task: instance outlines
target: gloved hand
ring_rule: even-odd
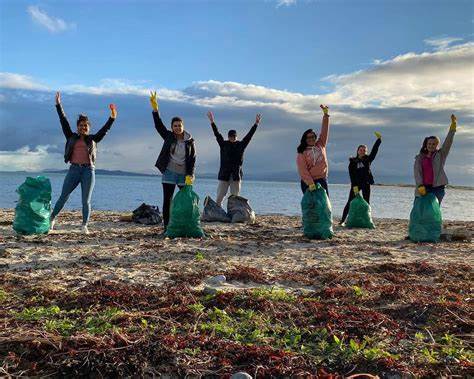
[[[322,105],[321,103],[320,107],[323,111],[324,116],[329,116],[328,112],[329,110],[328,106]]]
[[[418,187],[418,192],[421,196],[425,196],[427,192],[425,186],[422,185]]]
[[[376,131],[375,133],[374,131],[374,135],[375,135],[377,139],[381,139],[382,136],[381,133]]]
[[[308,189],[312,192],[312,191],[316,190],[316,186],[313,182],[313,184],[309,185]]]
[[[189,175],[188,174],[185,178],[185,185],[189,185],[188,186],[192,185],[194,180],[193,176]]]
[[[117,117],[117,110],[115,104],[110,104],[109,107],[111,111],[111,115],[110,117],[114,119]]]
[[[359,192],[359,187],[358,186],[354,186],[353,189],[354,194],[357,195]]]
[[[455,115],[453,113],[451,116],[451,120],[450,131],[456,131],[457,123],[457,119]]]
[[[158,110],[158,101],[156,91],[150,91],[151,96],[150,97],[150,102],[153,109],[156,113]]]

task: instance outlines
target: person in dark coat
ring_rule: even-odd
[[[370,167],[378,152],[379,147],[381,143],[381,135],[379,132],[375,132],[377,139],[373,146],[369,155],[367,155],[367,145],[359,145],[357,151],[357,156],[349,158],[349,172],[351,183],[351,187],[348,200],[345,206],[340,224],[343,224],[349,212],[350,203],[359,191],[362,191],[363,198],[370,204],[370,186],[375,182]]]
[[[241,187],[241,182],[243,174],[242,168],[244,155],[245,150],[250,142],[261,120],[261,115],[257,113],[254,125],[241,141],[237,140],[237,132],[234,130],[229,130],[227,140],[225,140],[218,130],[215,121],[214,116],[212,112],[208,112],[208,117],[215,136],[220,148],[220,167],[218,177],[219,182],[217,192],[216,202],[220,206],[230,187],[231,195],[239,196]]]

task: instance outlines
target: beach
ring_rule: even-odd
[[[277,215],[257,216],[256,224],[203,223],[206,239],[166,239],[160,236],[162,226],[145,226],[126,221],[127,212],[93,211],[89,235],[80,234],[80,211],[65,211],[59,215],[56,230],[44,236],[16,236],[11,226],[15,211],[3,208],[0,212],[0,291],[1,308],[0,355],[2,374],[16,375],[139,376],[167,375],[171,377],[228,376],[242,370],[255,377],[287,376],[340,377],[363,373],[388,377],[472,374],[473,278],[473,245],[470,239],[474,230],[474,221],[446,221],[443,226],[454,240],[435,243],[414,243],[406,239],[408,220],[376,219],[375,230],[351,229],[334,226],[335,236],[327,241],[308,240],[302,236],[301,217]]]

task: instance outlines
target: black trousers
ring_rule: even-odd
[[[326,177],[321,179],[318,179],[314,180],[315,185],[316,184],[319,183],[325,190],[329,198],[328,185]],[[305,193],[309,186],[303,181],[301,181],[301,189],[303,194]]]
[[[166,183],[162,183],[163,189],[163,205],[162,209],[163,213],[163,219],[165,230],[169,222],[170,214],[170,208],[172,199],[175,189],[176,185],[174,184]],[[178,184],[179,189],[183,188],[185,186],[179,185]]]
[[[348,214],[350,205],[350,202],[354,199],[355,195],[353,191],[353,187],[351,184],[351,187],[348,200],[344,208],[342,216],[341,223],[344,222]],[[365,184],[367,185],[359,186],[359,191],[362,191],[362,195],[365,200],[369,203],[370,203],[370,184]]]

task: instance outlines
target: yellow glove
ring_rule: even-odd
[[[421,196],[425,196],[427,192],[425,186],[422,185],[418,187],[418,191]]]
[[[193,184],[193,177],[189,175],[188,174],[185,178],[185,185],[188,185],[189,186]]]
[[[329,109],[328,106],[322,105],[321,103],[320,107],[323,111],[323,114],[326,116],[330,115],[328,113]]]
[[[308,189],[312,192],[312,191],[316,190],[316,186],[313,182],[313,184],[309,185]]]
[[[156,113],[158,110],[158,101],[156,91],[150,91],[151,96],[150,97],[150,102],[153,109]]]
[[[450,131],[456,131],[457,123],[457,119],[455,115],[453,113],[451,116],[451,120]]]
[[[359,187],[358,186],[354,186],[353,189],[354,194],[357,195],[359,192]]]
[[[375,133],[374,131],[374,135],[375,135],[377,139],[381,139],[382,136],[381,133],[376,131]]]

